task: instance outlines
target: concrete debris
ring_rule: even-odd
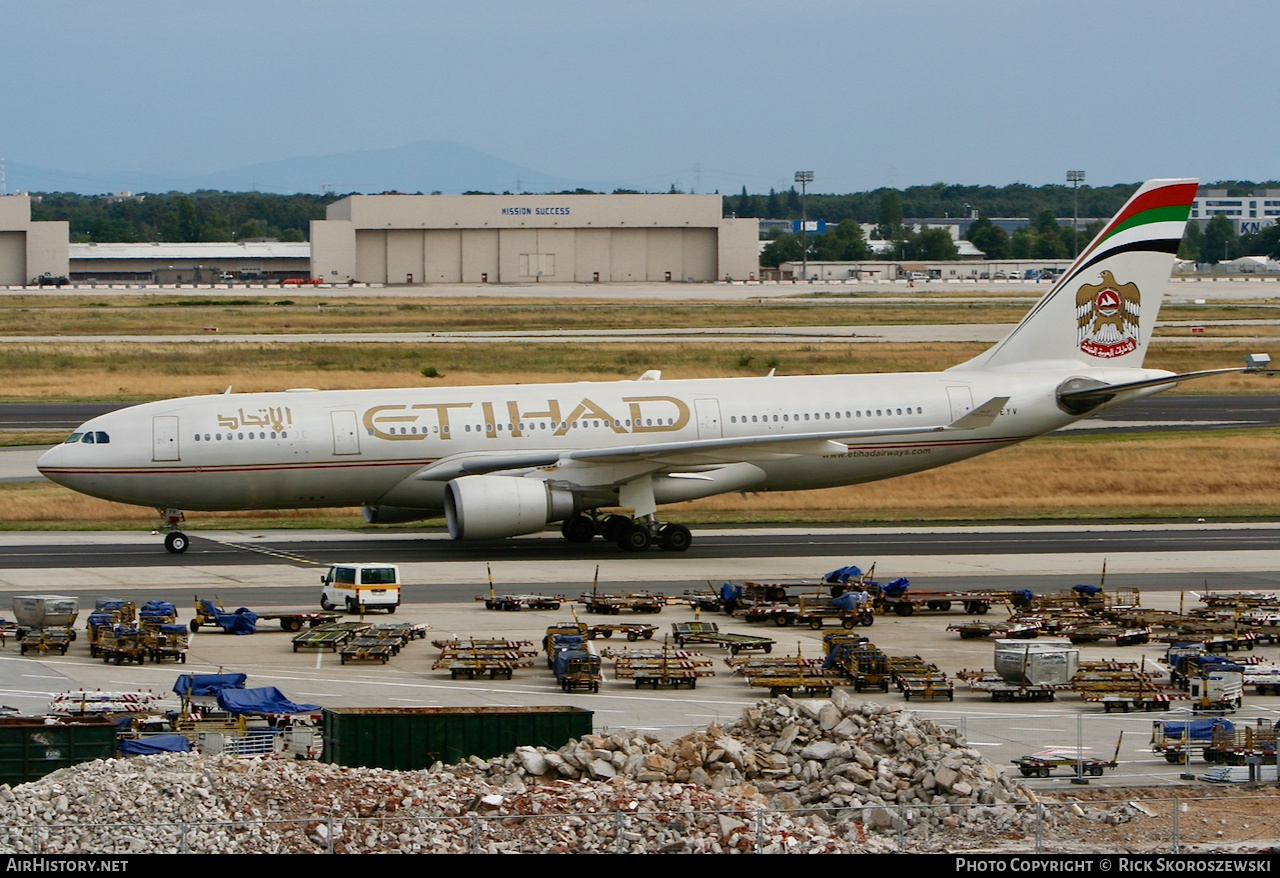
[[[831,701],[802,701],[781,697],[751,706],[727,729],[716,724],[668,743],[637,732],[586,736],[554,751],[526,746],[509,755],[416,771],[352,768],[272,757],[244,758],[173,754],[86,763],[17,787],[0,786],[0,852],[299,852],[310,851],[495,852],[836,852],[953,850],[1028,836],[1039,816],[1034,806],[1036,797],[949,731],[908,711],[857,701],[837,689]],[[1061,809],[1041,822],[1040,831],[1071,817]]]

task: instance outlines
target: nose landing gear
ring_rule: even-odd
[[[165,548],[172,553],[183,553],[187,551],[190,542],[187,535],[179,530],[179,526],[184,520],[184,515],[181,510],[169,508],[162,510],[161,514],[165,521],[164,527],[168,532],[164,539]]]

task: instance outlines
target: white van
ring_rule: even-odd
[[[342,607],[349,613],[361,613],[373,609],[385,610],[393,614],[401,601],[401,590],[398,566],[389,564],[365,564],[351,563],[334,565],[321,578],[323,588],[320,602],[321,608],[327,611]]]

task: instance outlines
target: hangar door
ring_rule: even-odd
[[[25,276],[26,266],[26,232],[10,232],[0,232],[0,284],[7,285],[22,285],[30,279]]]
[[[364,283],[387,283],[387,230],[358,230],[356,236],[356,262],[355,277]]]

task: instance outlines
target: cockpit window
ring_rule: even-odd
[[[108,444],[110,440],[109,434],[104,431],[85,431],[72,433],[65,441],[64,444],[80,443],[87,444]]]

